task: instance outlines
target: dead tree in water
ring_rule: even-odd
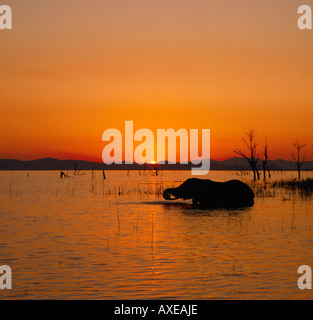
[[[157,163],[151,163],[149,164],[145,163],[144,166],[144,170],[143,168],[144,175],[149,174],[154,176],[158,176],[159,175],[159,171],[160,171]],[[146,172],[147,170],[147,174]]]
[[[68,174],[65,174],[62,170],[60,173],[60,177],[61,179],[64,178],[69,178]]]
[[[243,138],[242,139],[246,146],[248,150],[248,154],[247,154],[239,148],[236,148],[232,151],[236,154],[243,157],[249,164],[254,176],[254,181],[255,181],[257,177],[258,181],[260,179],[260,175],[258,170],[257,167],[258,158],[256,157],[256,153],[257,145],[255,139],[256,133],[255,135],[255,131],[252,127],[247,133],[246,131],[247,139],[247,140]]]
[[[267,139],[265,140],[264,153],[264,160],[262,160],[263,170],[263,179],[266,180],[266,170],[268,173],[268,177],[271,178],[270,169],[269,170],[268,159],[268,150]]]
[[[74,177],[76,175],[77,169],[77,161],[74,161]]]
[[[292,155],[293,159],[297,166],[298,176],[299,181],[301,177],[301,168],[305,160],[305,156],[301,157],[300,153],[303,148],[304,148],[306,144],[302,144],[296,140],[294,144],[293,142],[293,145],[296,149],[297,151],[296,156],[293,152]]]

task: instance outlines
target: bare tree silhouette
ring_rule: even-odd
[[[257,145],[255,140],[256,134],[254,129],[250,127],[248,132],[246,132],[247,139],[243,138],[242,139],[247,148],[248,152],[247,154],[239,148],[236,148],[232,151],[236,154],[243,157],[249,164],[254,176],[254,181],[255,181],[257,177],[258,181],[260,179],[260,175],[257,166],[258,159],[256,155]]]
[[[262,160],[263,170],[263,179],[266,180],[266,171],[268,172],[268,176],[270,179],[271,175],[268,163],[268,149],[267,138],[265,139],[264,154],[263,152],[264,156],[264,160]]]
[[[60,173],[60,177],[61,179],[64,178],[70,178],[68,174],[65,174],[62,170]]]
[[[74,161],[74,177],[76,175],[77,169],[77,161]]]
[[[152,165],[152,163],[148,164],[145,162],[143,172],[144,175],[149,174],[154,176],[158,176],[159,175],[159,171],[160,171],[157,163],[153,163]]]
[[[301,144],[297,139],[294,144],[293,142],[293,146],[294,146],[296,150],[296,154],[292,153],[292,155],[293,159],[297,166],[298,174],[298,178],[300,181],[301,175],[301,168],[305,160],[305,156],[302,157],[301,155],[301,151],[305,146],[307,144]]]

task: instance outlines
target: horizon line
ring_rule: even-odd
[[[0,158],[0,162],[2,160],[20,161],[25,162],[43,160],[49,159],[53,160],[64,161],[81,161],[92,162],[101,164],[105,164],[107,163],[101,161],[95,160],[78,159],[72,158],[63,159],[51,157],[47,156],[49,157],[38,158],[27,160],[23,160],[15,158]],[[216,160],[212,158],[209,159],[211,161],[223,162],[232,159],[241,159],[246,160],[242,157],[236,156],[228,158],[227,158],[223,160]],[[284,161],[295,162],[292,159],[288,160],[281,158],[277,158],[279,159],[270,159],[267,161],[276,161],[280,160]],[[206,160],[209,158],[202,159],[201,157],[200,159],[188,160],[188,164],[192,162],[193,161],[201,161]],[[140,163],[143,165],[144,164],[162,164],[159,162],[148,162],[144,163]],[[179,162],[170,162],[167,160],[162,160],[167,163],[178,164],[182,164]],[[122,164],[126,165],[128,165],[124,162],[129,161],[124,159]],[[313,162],[313,160],[306,160],[302,162]],[[141,164],[139,163],[135,163],[137,162],[133,161],[133,164]],[[261,158],[257,158],[255,159],[262,160],[262,158]],[[112,163],[115,164],[117,163]]]

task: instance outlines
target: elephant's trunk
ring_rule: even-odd
[[[165,189],[163,193],[163,196],[165,200],[174,200],[178,198],[174,196],[175,197],[172,197],[173,193],[174,191],[175,193],[175,189],[173,188],[167,188],[169,189]]]

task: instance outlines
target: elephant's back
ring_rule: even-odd
[[[233,191],[235,195],[240,195],[244,193],[246,195],[252,198],[254,198],[254,193],[250,187],[245,183],[239,180],[232,180],[225,182],[225,186],[226,184],[228,189]]]

